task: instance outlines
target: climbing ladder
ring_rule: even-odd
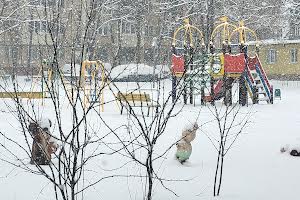
[[[254,56],[256,57],[249,57],[248,60],[248,69],[246,74],[247,86],[251,88],[250,91],[252,91],[252,95],[255,96],[256,94],[257,100],[258,102],[265,101],[269,103],[273,104],[273,87],[270,83],[266,74],[262,67],[261,63],[257,55]]]
[[[246,68],[245,81],[247,90],[252,100],[253,104],[256,104],[258,102],[257,89],[255,81],[254,74],[253,70],[250,70],[249,65],[247,65]]]

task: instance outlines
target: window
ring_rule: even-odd
[[[300,36],[300,27],[297,25],[295,25],[294,30],[294,36]]]
[[[30,21],[29,23],[30,27],[33,31],[37,33],[42,32],[48,32],[48,30],[47,21]]]
[[[100,24],[96,27],[98,27],[97,30],[98,34],[104,36],[105,36],[109,35],[110,29],[110,27],[108,23],[102,24],[99,23],[101,22],[97,23]]]
[[[296,58],[298,57],[297,54],[298,54],[298,50],[296,49],[291,49],[290,52],[291,63],[297,63],[298,59]]]
[[[30,5],[37,6],[54,6],[57,4],[55,3],[59,3],[60,6],[63,5],[63,0],[31,0],[30,3]]]
[[[122,25],[122,33],[125,34],[135,34],[136,32],[136,25],[132,23],[128,22],[123,22]]]
[[[148,36],[154,36],[155,32],[154,34],[154,27],[150,25],[149,26],[145,26],[145,35]]]
[[[267,58],[267,62],[268,64],[272,64],[276,62],[276,50],[272,49],[271,49],[269,50],[268,51]]]
[[[168,27],[162,27],[162,35],[168,37],[172,37],[174,33],[173,30],[174,32],[174,27],[166,26]]]
[[[30,3],[30,5],[40,6],[45,4],[43,0],[31,0]]]
[[[8,51],[10,59],[11,57],[13,61],[16,61],[18,58],[18,52],[19,52],[17,47],[16,46],[13,46],[9,47]]]
[[[36,61],[40,59],[41,59],[41,54],[39,53],[41,53],[39,48],[36,46],[32,46],[30,50],[29,48],[28,51],[31,51],[31,57],[32,61]],[[29,55],[29,52],[28,53]]]
[[[40,32],[58,33],[62,34],[65,33],[66,29],[66,25],[61,22],[62,23],[53,22],[41,21],[40,28]]]

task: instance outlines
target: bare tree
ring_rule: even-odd
[[[4,132],[0,133],[8,142],[13,149],[18,149],[27,159],[22,158],[7,146],[1,143],[0,145],[8,157],[4,161],[31,173],[41,175],[52,183],[56,199],[76,199],[86,190],[105,179],[115,177],[144,177],[147,183],[146,199],[152,199],[153,185],[154,180],[158,180],[165,188],[164,182],[173,180],[160,177],[155,171],[153,163],[164,159],[164,157],[174,144],[170,145],[165,151],[159,154],[155,154],[155,148],[159,139],[163,134],[169,120],[177,115],[173,113],[176,103],[169,104],[170,96],[165,99],[158,95],[154,102],[161,104],[160,111],[153,115],[152,121],[148,118],[141,105],[139,110],[143,112],[141,116],[135,112],[133,107],[129,104],[130,117],[129,121],[136,126],[132,129],[125,124],[129,131],[125,133],[133,139],[128,141],[118,137],[120,127],[115,128],[109,124],[99,111],[99,104],[100,94],[108,84],[98,85],[96,102],[86,104],[86,96],[83,95],[82,86],[84,80],[74,81],[78,75],[82,77],[85,72],[81,69],[79,75],[75,68],[76,62],[82,63],[89,52],[92,56],[92,51],[89,45],[93,43],[93,25],[95,18],[95,7],[82,4],[73,4],[71,9],[65,9],[60,0],[50,7],[47,0],[42,10],[38,7],[32,7],[33,13],[38,19],[47,21],[47,33],[44,37],[37,31],[39,47],[43,50],[42,55],[48,55],[47,65],[43,65],[41,78],[49,98],[44,100],[43,105],[38,101],[31,99],[24,101],[17,95],[23,90],[17,79],[13,81],[12,94],[14,105],[8,105],[18,121],[21,128],[18,133],[23,137],[24,141],[20,142]],[[55,126],[49,134],[61,144],[59,149],[54,158],[47,167],[34,162],[34,168],[27,163],[32,156],[32,149],[31,142],[35,140],[34,136],[28,126],[29,122],[39,123],[40,115],[39,110],[43,109],[44,104],[54,113],[51,119]],[[87,183],[85,182],[85,175],[89,169],[90,163],[104,155],[112,155],[122,153],[145,168],[145,174],[140,175],[104,174],[95,181]],[[99,135],[93,127],[92,121],[89,120],[96,116],[107,126],[108,132]],[[67,60],[71,65],[71,87],[61,71],[61,66]],[[116,149],[105,140],[113,134],[122,146]],[[71,56],[63,61],[60,57],[62,49],[66,49]],[[53,73],[52,79],[43,73],[44,69],[50,69]],[[136,151],[141,151],[147,155],[145,159],[137,157]],[[113,93],[121,91],[112,79]],[[12,92],[3,85],[1,87],[3,91]],[[182,90],[183,85],[178,85],[179,94]],[[68,118],[63,117],[68,107]],[[39,56],[39,61],[42,65],[43,56]],[[64,127],[67,123],[72,125],[68,128]],[[164,87],[159,83],[159,91]],[[138,84],[137,91],[141,92]],[[10,159],[16,158],[17,162]]]
[[[226,156],[234,146],[240,136],[245,132],[247,127],[251,121],[250,121],[253,114],[252,107],[247,108],[242,106],[238,104],[233,104],[232,106],[228,106],[216,103],[215,104],[209,105],[208,108],[213,117],[213,120],[205,123],[201,126],[209,126],[211,130],[203,131],[207,136],[213,145],[217,152],[217,160],[215,173],[214,178],[214,183],[213,196],[219,196],[220,194],[224,171],[224,164]]]
[[[42,101],[50,107],[54,114],[52,121],[56,126],[49,134],[54,138],[60,142],[61,146],[53,161],[51,160],[49,165],[41,167],[40,163],[33,162],[36,167],[32,167],[28,164],[27,159],[20,159],[20,156],[5,145],[1,144],[2,149],[8,154],[8,159],[2,160],[34,174],[42,175],[51,182],[54,189],[56,199],[77,199],[85,190],[89,184],[82,183],[85,179],[86,169],[91,160],[105,154],[112,154],[115,152],[106,152],[107,148],[99,150],[99,144],[111,133],[104,134],[100,138],[95,138],[96,132],[88,120],[90,113],[94,107],[94,103],[88,106],[85,105],[85,97],[80,94],[80,88],[75,81],[70,93],[65,78],[60,70],[61,61],[59,57],[63,45],[69,42],[73,42],[77,44],[82,41],[81,54],[80,59],[83,60],[86,49],[87,34],[92,20],[91,14],[91,10],[86,11],[83,4],[81,10],[87,16],[86,26],[74,33],[71,30],[67,36],[61,31],[65,28],[69,28],[74,30],[77,23],[84,23],[83,19],[78,20],[75,10],[68,11],[63,9],[60,0],[50,7],[48,5],[47,0],[42,14],[39,7],[36,12],[43,15],[38,19],[47,19],[47,28],[49,35],[45,38],[51,38],[43,42],[47,44],[48,50],[48,54],[51,59],[48,63],[47,67],[53,71],[54,75],[51,79],[41,72],[41,78],[48,93],[49,99]],[[30,99],[24,102],[18,95],[23,89],[18,82],[18,80],[12,81],[13,87],[7,88],[1,84],[2,91],[10,92],[13,98],[14,106],[10,107],[18,120],[21,128],[19,134],[23,136],[24,142],[17,141],[3,132],[0,133],[10,144],[15,149],[21,150],[28,158],[32,158],[32,152],[31,141],[35,141],[35,137],[29,129],[28,125],[30,121],[39,124],[40,116],[39,110],[43,107],[39,102]],[[68,112],[71,127],[67,130],[64,125],[66,122],[62,116],[64,111],[62,107],[69,106]],[[72,56],[70,58],[72,75],[71,79],[74,81],[77,74],[74,68],[76,61]],[[61,16],[66,14],[70,17],[67,21]],[[103,180],[114,175],[100,177],[99,180]],[[11,161],[10,158],[18,158],[16,162]],[[66,94],[67,103],[64,105],[65,99]],[[75,48],[72,54],[76,55]],[[8,90],[13,88],[13,92]],[[39,130],[44,127],[38,127]],[[80,33],[84,33],[82,37]],[[39,62],[42,63],[42,58]],[[100,91],[104,88],[99,88]]]

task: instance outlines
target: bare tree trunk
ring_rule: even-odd
[[[118,65],[120,65],[120,58],[121,60],[120,56],[122,51],[122,33],[121,35],[122,27],[122,21],[119,19],[117,22],[117,49],[113,57],[112,66],[113,67],[114,67]],[[111,39],[112,43],[114,41],[113,34],[111,34]]]
[[[28,27],[29,29],[29,37],[28,52],[27,65],[27,69],[28,71],[31,67],[31,76],[33,76],[34,70],[35,69],[31,66],[32,56],[32,47],[33,31],[33,27],[30,27],[30,22]],[[31,23],[33,19],[31,7],[29,11],[30,13],[30,21]]]
[[[138,10],[138,16],[136,17],[137,19],[136,18],[137,23],[136,30],[137,41],[136,48],[136,62],[137,64],[141,63],[142,55],[142,22],[143,20],[141,16],[140,16],[141,14]]]
[[[217,196],[219,196],[222,183],[223,177],[223,173],[224,159],[224,147],[222,147],[221,157],[221,161],[220,165],[221,163],[220,171],[219,182]]]
[[[152,157],[152,149],[151,149],[148,154],[147,163],[146,161],[147,169],[148,183],[147,200],[151,200],[152,199],[153,185],[153,168],[152,164],[153,166]]]
[[[214,188],[213,192],[214,196],[217,196],[217,192],[216,194],[217,188],[217,184],[219,183],[217,183],[219,171],[219,167],[221,154],[221,146],[219,146],[218,156],[217,160],[217,164],[215,172],[214,183]]]
[[[205,33],[206,37],[206,44],[209,45],[211,33],[212,33],[214,26],[214,20],[215,16],[214,9],[214,0],[207,0],[207,15],[206,19],[207,23],[206,34]]]
[[[219,110],[217,105],[212,105],[214,109],[210,109],[217,122],[218,128],[218,135],[219,139],[217,141],[217,145],[213,144],[217,151],[217,160],[214,178],[214,182],[213,195],[219,197],[223,181],[224,167],[225,156],[228,152],[236,141],[239,136],[242,132],[245,127],[249,122],[251,112],[246,113],[244,117],[239,121],[237,118],[240,112],[241,107],[239,104],[235,104],[232,106],[226,106],[224,111],[222,113],[223,105]],[[233,138],[229,139],[229,134],[232,138],[233,135]]]

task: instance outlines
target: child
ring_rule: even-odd
[[[192,152],[192,148],[191,141],[193,141],[195,139],[196,135],[196,131],[197,131],[199,127],[197,123],[195,122],[192,126],[188,126],[183,129],[181,140],[175,145],[177,146],[176,157],[181,164],[183,164],[190,156]]]

